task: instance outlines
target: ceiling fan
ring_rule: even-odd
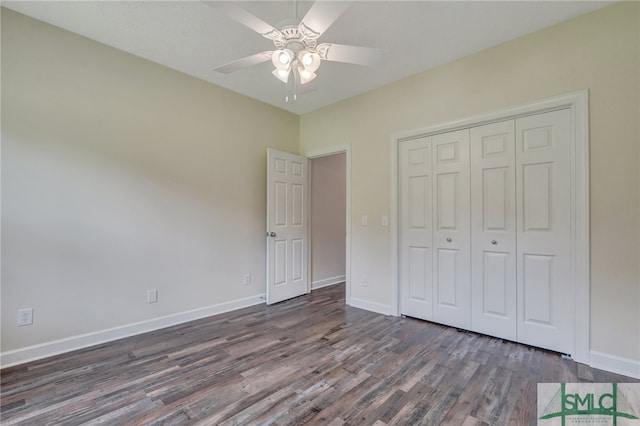
[[[276,28],[231,2],[206,1],[206,3],[273,42],[274,50],[260,52],[217,67],[215,71],[226,74],[271,60],[274,66],[273,75],[284,83],[305,84],[313,80],[322,61],[334,61],[362,65],[376,65],[383,59],[384,51],[379,49],[332,43],[318,43],[318,40],[323,34],[343,13],[349,7],[349,3],[319,0],[314,3],[300,22]]]

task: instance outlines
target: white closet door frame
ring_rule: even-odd
[[[390,205],[392,288],[391,301],[392,315],[399,315],[399,258],[398,159],[398,149],[401,142],[440,133],[463,129],[545,112],[568,108],[571,116],[571,214],[573,227],[571,237],[571,285],[575,299],[574,351],[571,355],[578,362],[590,364],[590,269],[589,230],[589,173],[588,90],[580,91],[528,103],[464,119],[392,135],[390,143],[391,196]]]

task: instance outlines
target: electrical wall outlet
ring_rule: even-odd
[[[361,284],[363,287],[367,287],[368,285],[368,280],[367,275],[363,275],[361,279]]]
[[[361,218],[361,225],[364,226],[368,226],[368,216],[364,215]]]
[[[251,283],[251,274],[244,274],[243,280],[243,284],[246,285],[250,285]]]
[[[153,289],[148,291],[147,299],[149,304],[152,303],[156,303],[158,300],[158,291],[155,289]]]
[[[33,308],[26,308],[24,309],[20,309],[18,312],[17,326],[23,326],[32,325],[33,323]]]

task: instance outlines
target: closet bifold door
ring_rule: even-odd
[[[571,115],[569,109],[565,109],[516,119],[516,182],[517,204],[517,298],[518,318],[517,341],[524,343],[568,354],[574,353],[574,304],[575,296],[572,289],[571,262],[571,126]]]
[[[469,154],[469,129],[457,131],[432,136],[433,204],[433,320],[445,324],[470,330],[471,315],[470,296],[470,199]]]
[[[427,320],[432,320],[433,291],[432,286],[432,205],[431,140],[430,136],[415,140],[405,141],[400,144],[399,160],[400,180],[401,239],[400,246],[401,268],[400,272],[401,290],[401,314]]]
[[[471,258],[471,289],[472,293],[471,322],[473,331],[515,341],[517,321],[516,312],[516,207],[515,182],[515,152],[514,119],[472,128],[470,133],[471,181],[471,239],[472,243]]]

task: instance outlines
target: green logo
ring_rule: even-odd
[[[640,419],[636,411],[625,394],[619,390],[618,384],[595,384],[591,383],[577,384],[571,384],[572,391],[567,391],[567,383],[561,383],[545,407],[544,400],[540,400],[545,389],[548,397],[551,389],[540,388],[545,385],[557,386],[557,384],[538,384],[538,410],[539,420],[560,419],[562,426],[565,426],[567,417],[574,416],[570,421],[574,424],[593,424],[597,415],[601,421],[609,418],[613,425],[617,425],[618,419],[622,418],[634,420]],[[631,395],[631,401],[637,401],[637,395]],[[640,387],[632,389],[640,390]]]

